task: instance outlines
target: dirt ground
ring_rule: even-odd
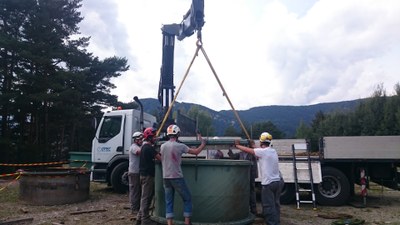
[[[17,182],[7,186],[8,181],[0,181],[0,221],[0,225],[9,224],[61,225],[59,224],[70,225],[103,224],[117,225],[134,224],[135,220],[129,209],[128,196],[123,194],[115,194],[105,184],[91,183],[91,189],[89,199],[84,202],[58,206],[34,206],[22,201],[18,199],[18,194],[19,188]],[[369,191],[366,207],[363,207],[363,202],[359,199],[348,205],[339,207],[318,206],[317,210],[313,210],[311,205],[301,205],[301,209],[296,209],[295,203],[288,205],[282,205],[281,214],[282,225],[329,225],[341,218],[350,217],[354,219],[366,220],[364,224],[370,225],[393,224],[400,225],[400,191],[394,191],[384,190],[377,187],[375,190]],[[256,218],[253,224],[264,224],[262,218]]]

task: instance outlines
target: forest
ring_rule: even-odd
[[[319,151],[319,140],[325,136],[368,136],[391,135],[400,135],[400,85],[398,82],[394,87],[394,92],[388,96],[382,84],[378,85],[369,98],[360,100],[354,108],[350,109],[339,109],[329,112],[324,112],[320,110],[315,114],[311,122],[300,121],[293,138],[306,139],[310,144],[311,151]],[[257,138],[256,136],[264,131],[268,131],[273,135],[274,139],[290,138],[292,137],[286,137],[284,132],[279,129],[276,124],[269,121],[263,121],[251,124],[251,126],[247,124],[246,129],[254,134],[253,139]],[[245,133],[230,125],[225,131],[225,136],[239,136],[246,137]]]
[[[101,60],[86,50],[90,37],[79,37],[79,30],[78,23],[84,19],[79,11],[81,0],[14,0],[12,1],[0,1],[0,79],[0,116],[1,120],[0,133],[0,146],[1,162],[11,162],[15,163],[26,162],[49,161],[64,158],[70,149],[90,149],[90,141],[94,134],[93,119],[101,116],[101,109],[109,105],[115,105],[117,101],[117,96],[111,95],[110,90],[115,86],[109,81],[130,68],[125,57],[112,56]]]
[[[86,50],[90,42],[90,37],[79,37],[79,23],[84,19],[79,11],[82,0],[14,0],[12,1],[0,1],[0,75],[0,163],[50,162],[67,159],[69,151],[89,150],[95,129],[95,118],[101,118],[103,108],[115,105],[124,105],[133,108],[138,107],[133,103],[119,103],[117,97],[109,92],[116,86],[110,81],[129,69],[128,61],[125,57],[113,56],[104,59],[100,59]],[[310,139],[313,149],[317,149],[318,139],[323,136],[362,135],[400,135],[400,85],[396,84],[393,95],[387,95],[382,85],[377,88],[370,98],[363,102],[353,111],[341,111],[330,113],[317,113],[311,124],[301,123],[296,131],[296,137]],[[252,125],[252,129],[255,134],[265,130],[273,131],[275,138],[284,138],[282,134],[270,120]],[[200,111],[192,110],[193,118],[205,117],[204,122],[200,125],[206,129],[212,130],[210,119]],[[232,126],[225,131],[226,135],[240,134]]]
[[[339,111],[326,114],[320,112],[316,113],[312,122],[310,125],[303,123],[300,124],[296,131],[296,138],[305,138],[309,140],[311,144],[311,150],[318,151],[319,140],[321,137],[328,136],[367,136],[390,135],[400,135],[400,85],[398,82],[394,88],[394,93],[395,94],[388,96],[382,84],[378,85],[372,96],[364,101],[361,101],[357,107],[351,111]]]

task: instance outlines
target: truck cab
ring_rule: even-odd
[[[138,110],[134,109],[129,109],[125,110],[116,110],[105,112],[99,124],[94,138],[92,142],[92,181],[107,182],[116,192],[123,193],[128,190],[128,178],[127,174],[129,162],[129,149],[132,143],[132,134],[136,131],[142,131],[143,128],[156,126],[156,118],[150,114],[142,113]]]

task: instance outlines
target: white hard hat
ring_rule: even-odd
[[[133,139],[139,139],[143,138],[143,133],[141,132],[134,132],[134,134],[132,136]]]
[[[167,135],[170,135],[179,136],[180,132],[180,128],[176,125],[173,124],[173,125],[168,126],[167,131]]]

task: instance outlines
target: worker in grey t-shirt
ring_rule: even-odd
[[[165,196],[166,206],[166,217],[168,225],[172,225],[174,216],[173,210],[174,200],[174,191],[178,192],[182,199],[184,204],[184,210],[183,215],[185,219],[185,224],[191,224],[190,218],[192,215],[192,206],[191,195],[190,191],[185,182],[181,168],[182,154],[185,153],[196,155],[200,153],[206,145],[205,140],[204,141],[199,133],[198,138],[203,143],[197,148],[191,148],[177,141],[180,133],[180,128],[175,125],[170,125],[167,129],[167,134],[170,140],[161,145],[160,149],[163,174]]]

